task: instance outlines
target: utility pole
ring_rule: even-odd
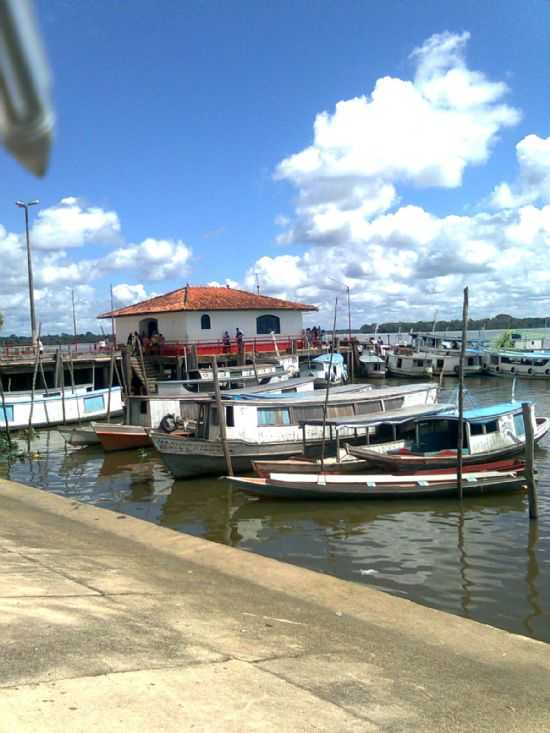
[[[113,349],[116,348],[115,327],[115,323],[113,315],[111,318],[112,340],[112,345]],[[113,287],[111,283],[110,288],[110,295],[111,313],[113,312],[114,308]]]
[[[260,287],[259,276],[257,272],[255,272],[256,284],[257,294],[260,295]]]
[[[31,247],[29,233],[29,207],[40,203],[37,199],[30,202],[17,201],[16,206],[24,209],[27,253],[29,294],[30,312],[31,325],[32,345],[36,349],[38,339],[37,324],[34,299],[33,273],[32,266],[32,260]]]
[[[71,289],[72,306],[73,324],[73,328],[75,340],[76,343],[77,331],[76,314],[75,310],[74,289]]]

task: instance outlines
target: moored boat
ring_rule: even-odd
[[[148,433],[148,429],[142,426],[136,426],[123,424],[101,423],[92,423],[96,435],[104,450],[108,452],[122,450],[127,450],[152,446]]]
[[[273,396],[256,394],[230,396],[226,392],[223,403],[225,415],[227,442],[234,470],[240,472],[250,470],[252,460],[267,460],[288,458],[300,452],[307,441],[312,455],[319,454],[323,440],[323,428],[319,422],[323,415],[325,393],[318,390],[312,393]],[[216,404],[214,399],[198,402],[194,432],[188,438],[152,430],[150,436],[164,463],[177,478],[187,478],[199,475],[223,474],[226,467],[222,445]],[[362,421],[368,415],[369,419],[408,409],[432,410],[438,399],[438,387],[432,383],[373,389],[370,385],[348,385],[331,389],[327,409],[328,419],[338,417],[348,420]],[[330,430],[326,443],[326,455],[335,454],[337,437]],[[351,424],[340,431],[341,437],[353,440],[357,435],[357,427]]]
[[[93,445],[99,445],[100,440],[92,426],[67,425],[57,426],[57,431],[61,434],[64,440],[71,445],[79,447],[83,447]]]
[[[416,421],[409,436],[404,436],[402,440],[365,446],[349,445],[348,450],[352,455],[368,461],[370,466],[394,472],[409,472],[424,469],[436,470],[456,467],[459,419],[454,411],[422,418]],[[526,438],[521,402],[511,402],[464,411],[464,425],[463,466],[484,464],[518,455],[524,451]],[[536,417],[533,424],[534,439],[537,444],[550,430],[550,417]]]
[[[453,473],[433,473],[423,475],[355,475],[351,476],[332,474],[295,474],[275,473],[266,478],[260,477],[225,477],[234,488],[259,497],[301,500],[314,499],[402,499],[432,497],[457,496],[457,476]],[[502,492],[520,489],[526,483],[521,471],[483,471],[463,474],[463,495],[491,492]]]
[[[432,359],[415,353],[407,353],[399,352],[387,354],[387,367],[390,374],[396,376],[414,378],[430,378],[433,374]]]

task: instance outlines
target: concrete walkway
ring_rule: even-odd
[[[181,534],[121,515],[70,501],[26,486],[3,481],[0,485],[0,732],[7,733],[185,731],[247,732],[318,731],[526,731],[550,731],[550,653],[547,645],[433,610],[357,585]]]

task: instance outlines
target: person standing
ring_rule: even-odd
[[[230,340],[230,336],[227,330],[224,333],[222,338],[223,350],[224,353],[229,353],[231,344]]]
[[[243,351],[243,334],[241,330],[237,327],[236,330],[236,337],[237,347],[240,355]]]

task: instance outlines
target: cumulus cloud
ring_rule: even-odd
[[[117,285],[113,286],[113,298],[115,307],[121,307],[145,300],[154,297],[154,294],[148,294],[143,284],[130,284],[122,283]]]
[[[321,112],[315,119],[313,144],[280,162],[275,172],[276,179],[290,181],[299,190],[295,219],[278,240],[283,244],[296,242],[332,245],[349,240],[358,241],[368,232],[368,221],[399,203],[399,184],[427,187],[455,188],[461,185],[465,167],[485,163],[501,129],[516,124],[520,117],[519,111],[501,101],[509,89],[503,82],[489,80],[483,73],[469,69],[465,60],[465,48],[470,34],[435,34],[411,53],[411,58],[416,67],[413,80],[384,77],[377,81],[371,94],[338,102],[333,113]]]
[[[544,139],[531,133],[516,144],[516,153],[519,169],[517,180],[513,183],[502,182],[496,186],[492,194],[491,201],[495,208],[515,208],[538,201],[545,203],[550,203],[550,137]]]
[[[31,233],[34,248],[46,250],[61,250],[81,247],[87,244],[111,244],[120,242],[120,222],[117,213],[113,211],[107,211],[99,207],[84,207],[76,197],[64,197],[57,205],[38,210]]]

